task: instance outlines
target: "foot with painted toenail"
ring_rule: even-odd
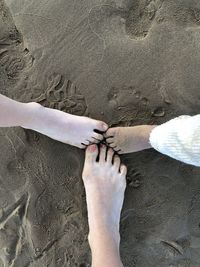
[[[92,252],[92,267],[109,266],[121,267],[123,266],[120,258],[119,248],[120,238],[119,230],[120,216],[124,198],[124,194],[126,186],[126,177],[127,169],[121,162],[119,156],[115,155],[114,150],[103,145],[100,146],[100,150],[95,144],[87,147],[85,157],[85,163],[83,173],[83,178],[86,194],[89,228],[89,241]]]

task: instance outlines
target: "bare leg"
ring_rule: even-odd
[[[36,103],[21,103],[8,98],[0,94],[0,127],[8,127],[19,126],[37,131],[43,134],[48,136],[53,139],[72,145],[76,146],[80,148],[84,148],[91,143],[96,143],[100,142],[103,138],[103,134],[108,128],[107,124],[101,121],[91,119],[86,117],[82,117],[73,115],[63,112],[54,109],[46,108]]]
[[[88,212],[89,230],[89,242],[92,253],[92,267],[123,267],[120,257],[119,249],[120,239],[119,228],[120,216],[124,198],[124,193],[126,185],[126,181],[125,179],[127,170],[125,166],[120,164],[120,159],[118,156],[114,156],[114,152],[111,148],[107,151],[106,145],[101,146],[99,154],[99,162],[97,162],[98,150],[97,145],[91,145],[86,150],[85,164],[83,174],[83,178],[86,194]]]
[[[99,143],[103,138],[103,134],[107,129],[108,127],[106,123],[86,117],[74,115],[57,110],[44,107],[40,106],[35,108],[35,115],[31,125],[25,125],[24,128],[30,128],[43,134],[48,136],[53,139],[81,148],[85,148],[88,145],[92,143]]]

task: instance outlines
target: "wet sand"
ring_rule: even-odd
[[[57,1],[25,0],[0,0],[0,92],[14,99],[26,102],[35,101],[43,105],[79,115],[83,115],[103,120],[111,126],[126,126],[144,124],[159,124],[184,113],[191,115],[200,113],[200,2],[196,0],[115,0],[99,1],[61,0]],[[84,190],[81,178],[84,155],[84,151],[59,143],[37,133],[20,128],[0,129],[1,164],[0,171],[0,266],[29,267],[85,267],[90,266],[90,252],[87,240],[87,217]],[[128,183],[121,221],[121,249],[122,259],[125,267],[172,267],[200,266],[200,169],[176,161],[151,150],[122,156],[122,160],[128,167]]]

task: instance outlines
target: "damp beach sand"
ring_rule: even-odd
[[[28,102],[35,101],[45,106],[62,110],[73,114],[87,116],[104,121],[111,126],[125,126],[145,124],[159,124],[182,114],[194,115],[200,113],[200,2],[196,0],[102,0],[98,1],[62,0],[57,1],[25,0],[0,0],[0,93],[20,101]],[[0,129],[0,266],[25,267],[89,267],[91,260],[87,238],[88,230],[84,188],[81,179],[84,156],[83,150],[59,143],[32,131],[19,128]],[[121,255],[125,267],[173,267],[200,267],[200,170],[164,156],[152,150],[120,156],[128,168],[127,187],[121,221]]]

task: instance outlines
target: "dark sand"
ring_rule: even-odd
[[[0,92],[19,101],[36,101],[46,106],[60,109],[74,114],[85,115],[104,120],[111,126],[120,125],[124,126],[148,123],[161,123],[180,114],[196,114],[200,112],[200,1],[196,0],[99,0],[56,0],[6,0],[7,7],[0,1]],[[87,218],[84,191],[81,179],[84,151],[59,143],[39,134],[18,128],[0,130],[1,163],[0,172],[0,266],[26,267],[90,267],[90,253],[87,241]],[[152,150],[121,157],[128,167],[128,182],[121,222],[121,253],[125,267],[200,267],[200,170],[168,158]]]

